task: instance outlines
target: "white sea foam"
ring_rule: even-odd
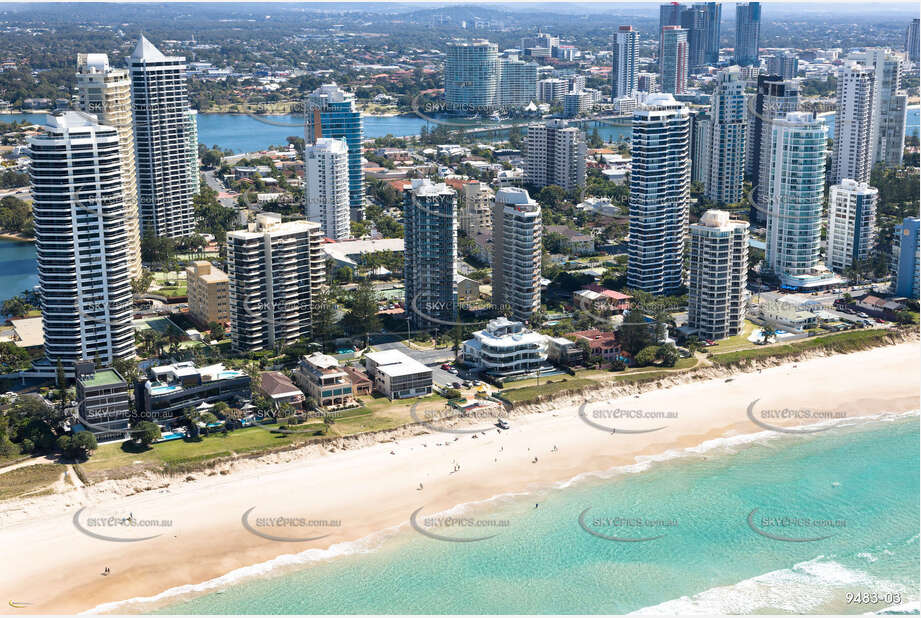
[[[773,441],[788,438],[797,434],[766,430],[756,432],[718,438],[707,440],[698,445],[681,449],[670,449],[659,454],[636,457],[637,462],[604,470],[581,473],[569,479],[554,484],[554,488],[564,489],[589,479],[606,479],[625,474],[641,473],[650,469],[654,464],[667,462],[676,459],[716,453],[735,454],[739,448],[754,444],[767,446]],[[802,430],[818,429],[831,425],[842,427],[862,425],[872,422],[893,422],[909,416],[921,416],[921,409],[906,413],[884,413],[850,418],[846,426],[836,419],[829,419],[810,424],[796,426],[795,430],[802,431],[802,436],[821,435],[817,432],[810,433]]]
[[[297,554],[286,554],[265,562],[237,569],[217,578],[200,583],[174,587],[152,596],[135,598],[102,604],[84,612],[88,614],[107,613],[133,606],[150,605],[163,605],[166,600],[221,590],[230,584],[272,574],[277,570],[306,565],[347,555],[373,552],[388,538],[394,535],[409,522],[405,522],[355,541],[339,543],[326,549],[310,549]],[[588,479],[607,479],[625,474],[634,474],[646,471],[656,464],[684,457],[697,456],[717,451],[736,453],[733,448],[785,438],[792,435],[767,430],[753,433],[712,439],[695,446],[682,449],[672,449],[656,455],[636,457],[637,462],[600,471],[586,472],[552,485],[552,489],[565,489]],[[439,512],[438,515],[457,515],[484,505],[533,495],[534,490],[498,494],[483,500],[463,503]],[[849,420],[867,422],[891,422],[909,415],[920,415],[921,411],[916,410],[908,413],[885,413],[853,418]],[[697,598],[725,588],[715,588],[693,597],[685,597],[645,609],[662,608],[674,603],[679,610],[686,601],[693,608]],[[807,425],[798,426],[797,429],[816,428],[841,421],[829,420]],[[726,588],[728,590],[784,571],[776,571]],[[688,610],[693,613],[707,613],[710,609]],[[676,613],[667,609],[650,613]],[[721,613],[748,613],[746,612],[726,611]]]
[[[904,595],[910,592],[903,586],[894,582],[874,577],[862,571],[846,567],[837,562],[819,556],[811,560],[796,564],[792,568],[773,571],[726,586],[715,587],[693,595],[683,597],[638,610],[632,614],[664,615],[711,614],[745,614],[769,612],[809,613],[823,606],[842,602],[842,589],[853,590],[857,587],[864,589],[898,592]]]
[[[262,576],[266,576],[285,568],[295,567],[353,554],[369,553],[375,551],[386,539],[391,537],[399,527],[392,527],[357,540],[335,544],[326,549],[310,549],[294,554],[285,554],[264,562],[236,569],[222,576],[196,584],[190,584],[174,587],[152,596],[131,598],[127,600],[105,603],[80,613],[93,614],[124,612],[130,608],[135,610],[163,605],[165,601],[188,595],[195,595],[207,592],[215,592],[242,581]]]

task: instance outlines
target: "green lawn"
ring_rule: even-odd
[[[595,380],[584,378],[574,378],[568,377],[561,380],[550,382],[546,382],[539,385],[529,386],[501,391],[501,397],[507,401],[514,403],[522,403],[542,397],[555,394],[563,391],[576,390],[599,383]]]
[[[187,296],[187,288],[184,284],[177,287],[165,287],[154,290],[150,290],[149,293],[163,296],[169,298],[173,298],[183,296]]]
[[[37,464],[29,466],[25,466],[5,473],[0,474],[0,500],[4,500],[21,497],[27,494],[33,496],[51,493],[51,485],[58,481],[65,468],[56,464]]]
[[[754,347],[757,345],[747,340],[757,325],[745,319],[743,331],[740,334],[718,341],[716,345],[705,349],[712,354],[719,354],[734,351],[741,349]]]
[[[226,433],[216,433],[204,437],[199,441],[176,440],[154,444],[144,452],[130,452],[122,449],[123,442],[108,443],[100,446],[87,462],[80,466],[92,482],[105,477],[107,472],[120,469],[128,469],[137,465],[173,467],[197,463],[210,459],[237,454],[270,449],[294,443],[308,441],[309,437],[303,434],[288,434],[272,433],[270,429],[276,426],[271,426],[263,428],[253,427]]]
[[[853,352],[883,344],[890,335],[889,329],[864,329],[820,336],[793,342],[788,344],[765,346],[710,356],[712,362],[719,366],[729,366],[745,362],[766,358],[791,356],[805,351],[823,349],[838,353]]]

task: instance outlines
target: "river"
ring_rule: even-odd
[[[217,145],[224,149],[229,149],[236,153],[257,151],[272,145],[284,145],[288,136],[303,136],[303,118],[297,115],[277,116],[253,116],[242,114],[216,114],[204,113],[198,115],[198,127],[199,141],[209,146]],[[365,116],[363,120],[365,137],[372,138],[390,135],[399,136],[418,135],[423,126],[433,128],[434,122],[414,115],[398,116]],[[606,141],[616,141],[621,138],[629,138],[630,128],[598,125],[601,137]],[[39,123],[44,121],[45,114],[0,114],[0,121],[7,122],[22,120]],[[906,130],[907,135],[919,136],[919,108],[914,106],[909,109]],[[834,113],[825,117],[832,136],[834,129]],[[481,134],[481,139],[488,141],[495,139],[497,134]],[[591,125],[586,131],[592,131]]]

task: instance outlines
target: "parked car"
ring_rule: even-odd
[[[859,312],[857,315],[861,318],[869,318],[868,314],[867,314],[863,312]]]
[[[472,385],[473,384],[469,381],[464,381],[463,384],[464,388],[470,388]]]
[[[458,374],[458,370],[457,369],[453,367],[449,367],[448,371],[453,374],[456,375]]]
[[[450,385],[455,389],[460,389],[462,386],[463,385],[459,382],[454,382]]]
[[[446,371],[450,371],[451,367],[449,364],[445,363],[441,365],[440,366],[441,369]]]

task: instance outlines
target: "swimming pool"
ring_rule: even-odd
[[[161,434],[161,438],[158,442],[180,439],[185,437],[185,433],[175,432],[170,432],[172,433]]]
[[[151,394],[158,395],[176,391],[181,389],[181,387],[177,385],[163,385],[151,387]]]

